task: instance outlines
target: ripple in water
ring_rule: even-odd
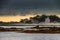
[[[21,33],[9,32],[0,32],[0,40],[60,40],[60,34],[33,34]]]

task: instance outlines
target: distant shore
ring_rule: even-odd
[[[14,32],[27,33],[60,33],[60,27],[37,27],[25,28],[6,28],[0,27],[0,32]]]
[[[21,23],[17,24],[19,23],[15,24],[0,24],[0,26],[37,26],[35,25],[44,26],[60,26],[60,23],[46,23],[42,22],[44,23],[34,24],[35,23],[29,24],[19,24]]]

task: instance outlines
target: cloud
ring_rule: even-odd
[[[39,12],[40,11],[44,12],[48,10],[54,10],[58,12],[60,12],[56,10],[60,10],[60,1],[58,0],[0,0],[0,15],[14,15],[19,14],[23,15],[28,14],[28,13],[33,11],[35,14]]]

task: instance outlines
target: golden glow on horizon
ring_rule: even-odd
[[[60,15],[56,15],[59,17],[60,19]]]
[[[0,21],[7,22],[12,22],[10,21],[16,22],[17,21],[18,22],[22,19],[28,18],[29,20],[30,17],[34,17],[34,15],[30,15],[22,16],[17,15],[15,16],[0,16]]]
[[[0,16],[0,21],[7,22],[12,22],[10,21],[17,22],[18,22],[22,19],[28,18],[29,19],[31,17],[37,16],[35,15],[29,15],[23,16],[17,15],[15,16]],[[60,15],[56,15],[59,17],[60,17]],[[40,15],[41,15],[41,14],[40,13]]]

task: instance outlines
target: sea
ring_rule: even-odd
[[[60,34],[52,34],[40,33],[26,33],[14,32],[0,32],[0,40],[60,40]],[[32,26],[0,26],[3,27],[8,28],[12,27],[23,28],[30,27],[34,27]]]

